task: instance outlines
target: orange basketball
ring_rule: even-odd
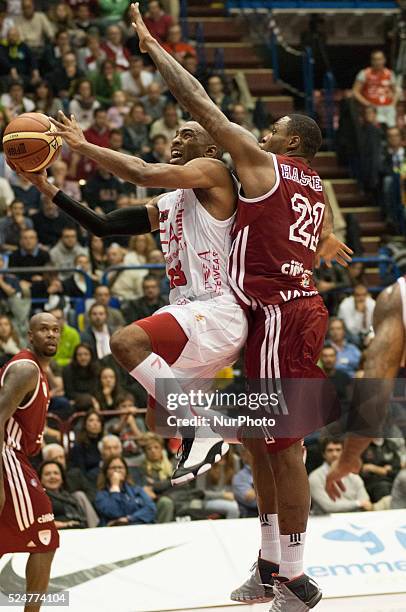
[[[45,133],[49,131],[56,131],[55,127],[49,120],[47,116],[41,113],[24,113],[11,121],[5,129],[3,137],[3,147],[6,158],[17,168],[27,172],[37,172],[46,168],[54,162],[59,155],[62,144],[62,138],[51,135]]]

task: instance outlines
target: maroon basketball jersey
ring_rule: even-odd
[[[298,298],[312,296],[318,293],[313,280],[313,271],[316,249],[322,228],[325,205],[321,180],[317,173],[299,158],[270,154],[274,162],[276,177],[275,185],[270,192],[259,198],[247,199],[240,192],[239,196],[236,220],[233,229],[233,243],[229,260],[229,281],[242,307],[251,307],[255,308],[259,305],[276,305]]]
[[[5,428],[5,444],[8,446],[29,456],[35,455],[40,451],[45,423],[47,409],[50,401],[48,384],[45,372],[41,368],[36,356],[29,349],[23,349],[8,362],[0,371],[0,387],[3,385],[6,373],[17,362],[29,362],[34,363],[38,370],[38,378],[36,386],[30,400],[23,405],[19,407],[6,423]]]

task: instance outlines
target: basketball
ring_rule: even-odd
[[[31,112],[33,113],[25,113],[12,120],[7,126],[4,132],[3,141],[4,152],[7,160],[19,169],[28,172],[37,172],[48,167],[58,158],[62,144],[62,139],[45,133],[49,131],[56,131],[56,129],[45,114]]]

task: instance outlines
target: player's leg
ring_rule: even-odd
[[[35,593],[44,594],[47,592],[49,581],[52,562],[55,553],[54,549],[53,551],[38,553],[31,553],[27,561],[26,568],[26,589],[27,593]],[[24,609],[25,612],[37,612],[40,610],[41,604],[39,603],[27,603]]]

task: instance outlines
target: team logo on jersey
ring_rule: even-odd
[[[164,222],[168,219],[169,213],[169,209],[164,209],[166,210],[161,211],[159,217],[159,222],[163,223]]]
[[[304,267],[302,262],[294,261],[296,260],[291,260],[290,262],[282,264],[281,268],[281,272],[284,274],[292,276],[298,276],[304,273]]]
[[[54,514],[52,513],[49,513],[42,515],[37,518],[37,522],[41,524],[48,522],[50,522],[54,520]]]
[[[310,275],[307,270],[302,275],[302,280],[301,278],[300,284],[302,287],[307,288],[310,286]]]
[[[42,530],[38,532],[38,536],[41,543],[45,546],[46,546],[50,543],[51,539],[51,530],[47,529],[49,530]]]

